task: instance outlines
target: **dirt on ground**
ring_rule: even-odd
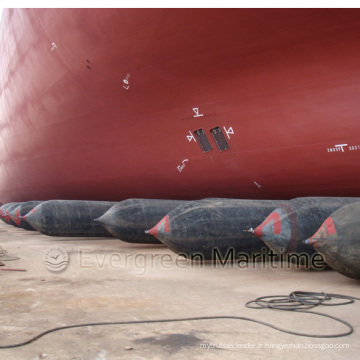
[[[360,282],[343,276],[332,270],[317,271],[300,269],[286,263],[230,263],[220,264],[192,262],[180,257],[164,246],[131,244],[109,238],[55,238],[0,223],[0,247],[6,251],[0,259],[5,264],[0,269],[22,269],[27,271],[0,271],[1,282],[0,289],[0,346],[21,343],[46,330],[67,325],[106,322],[150,320],[218,316],[240,316],[267,322],[281,328],[304,333],[329,335],[347,331],[347,327],[324,317],[302,313],[266,309],[258,310],[246,308],[245,303],[260,296],[275,295],[287,295],[294,291],[324,292],[360,297]],[[358,359],[360,332],[360,301],[348,305],[318,307],[314,310],[338,317],[352,324],[355,333],[344,337],[332,338],[317,338],[292,335],[250,321],[226,319],[100,326],[90,325],[53,332],[25,346],[0,350],[0,359],[79,359],[107,360],[118,359],[253,359],[274,358]]]

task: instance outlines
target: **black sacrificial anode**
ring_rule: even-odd
[[[144,232],[153,226],[157,223],[169,212],[180,205],[186,203],[186,201],[176,200],[139,199],[127,199],[115,205],[111,208],[103,215],[97,219],[94,220],[99,223],[111,234],[115,237],[123,241],[131,243],[152,244],[163,244],[153,236]]]

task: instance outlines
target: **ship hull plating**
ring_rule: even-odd
[[[301,196],[360,196],[359,180],[360,168],[360,66],[360,33],[360,9],[62,9],[4,9],[1,27],[0,161],[0,202],[55,199],[120,200],[129,198],[196,199],[211,197],[286,199]]]

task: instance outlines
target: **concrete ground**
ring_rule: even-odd
[[[246,302],[260,296],[282,294],[286,295],[295,290],[335,293],[360,297],[360,282],[345,277],[331,270],[323,271],[308,271],[285,267],[275,264],[276,269],[262,263],[250,264],[245,268],[231,267],[229,263],[224,267],[209,264],[202,266],[182,260],[164,246],[133,245],[115,239],[73,238],[55,238],[15,228],[0,222],[0,246],[12,257],[19,257],[19,260],[5,262],[1,268],[26,269],[26,272],[0,271],[1,282],[0,295],[0,346],[22,342],[47,329],[70,324],[223,315],[243,316],[269,322],[280,327],[301,332],[328,334],[346,331],[345,327],[326,318],[300,313],[248,309],[244,306]],[[52,333],[26,346],[0,350],[0,359],[92,359],[96,360],[115,359],[261,359],[267,357],[281,359],[312,357],[318,359],[358,359],[360,348],[360,301],[346,306],[317,308],[318,311],[342,318],[354,325],[354,334],[345,337],[335,338],[315,338],[290,335],[255,323],[237,320],[208,320],[167,323],[97,326],[70,329]],[[47,268],[61,264],[67,267],[60,271],[54,271]]]

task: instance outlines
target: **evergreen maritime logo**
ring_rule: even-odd
[[[59,272],[65,269],[67,266],[69,262],[69,258],[68,253],[65,249],[59,246],[54,246],[49,248],[45,251],[44,258],[44,264],[48,270],[49,270],[53,272]]]

